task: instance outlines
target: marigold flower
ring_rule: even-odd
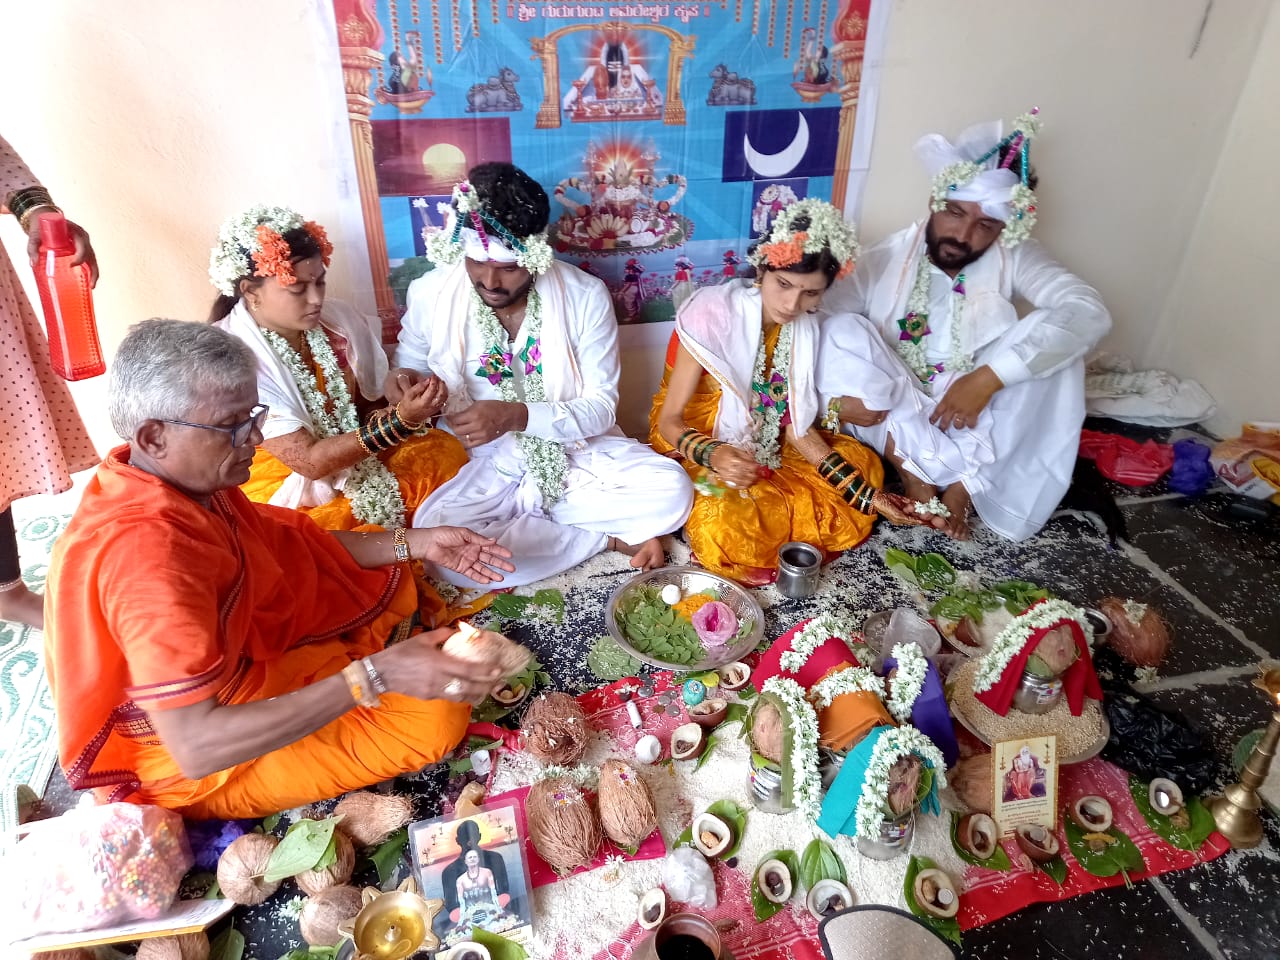
[[[293,286],[297,281],[292,269],[291,252],[288,244],[279,233],[266,224],[259,224],[256,230],[256,235],[259,242],[259,250],[253,252],[254,276],[261,277],[275,276],[282,286]]]
[[[305,221],[303,228],[319,246],[323,264],[327,267],[330,263],[331,255],[334,249],[332,243],[328,240],[325,228],[321,225],[314,221]]]

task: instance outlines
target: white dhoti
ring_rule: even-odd
[[[859,399],[871,410],[888,410],[888,416],[879,425],[845,427],[854,436],[883,455],[890,437],[904,470],[941,489],[960,481],[969,493],[980,518],[997,533],[1012,540],[1024,540],[1039,530],[1058,506],[1070,483],[1084,415],[1083,361],[1077,360],[1047,377],[1020,382],[997,392],[973,428],[941,430],[928,421],[938,402],[959,374],[942,373],[932,383],[932,396],[874,328],[862,317],[846,314],[825,320],[819,354],[818,388],[823,397],[851,396]],[[1012,343],[1025,331],[1015,326],[977,355],[975,366]]]
[[[553,576],[604,551],[611,536],[633,546],[676,530],[684,521],[692,507],[692,489],[682,466],[621,435],[594,437],[580,449],[568,449],[569,470],[564,494],[547,516],[543,509],[542,496],[513,434],[471,450],[472,460],[451,480],[431,495],[416,512],[412,523],[418,527],[458,525],[494,539],[511,551],[515,572],[506,574],[498,587],[515,587]],[[483,586],[453,571],[440,570],[442,578],[462,588]]]

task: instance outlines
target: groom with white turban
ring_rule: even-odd
[[[1036,218],[1035,179],[1029,167],[1028,145],[1041,124],[1035,110],[1018,118],[1007,136],[999,122],[969,128],[952,144],[938,134],[923,137],[914,148],[934,179],[929,217],[891,236],[862,255],[852,276],[831,288],[820,349],[818,385],[831,414],[897,466],[911,498],[925,500],[938,493],[951,512],[946,532],[958,539],[968,539],[970,506],[997,534],[1022,541],[1042,528],[1069,486],[1084,416],[1083,359],[1110,329],[1111,318],[1095,290],[1054,261],[1028,234]],[[1023,299],[1033,308],[1020,318],[1013,299]]]
[[[430,495],[414,516],[414,526],[435,526],[435,517],[446,516],[500,542],[511,551],[515,573],[504,575],[503,586],[516,586],[554,575],[610,548],[632,555],[632,566],[649,570],[665,562],[658,537],[681,527],[692,505],[693,487],[682,467],[622,434],[615,422],[620,368],[616,321],[609,292],[601,280],[553,259],[545,234],[549,213],[547,194],[537,182],[509,162],[477,165],[454,190],[446,226],[427,240],[428,255],[437,268],[411,283],[395,363],[386,383],[389,401],[429,372],[441,377],[448,389],[444,420],[472,457],[455,477]],[[483,586],[443,569],[441,574],[458,586]]]

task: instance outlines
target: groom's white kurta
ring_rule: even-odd
[[[1111,319],[1097,292],[1053,260],[1034,239],[1008,250],[997,243],[964,270],[966,291],[961,334],[961,349],[973,355],[974,368],[988,364],[1005,385],[991,400],[975,428],[939,431],[927,419],[959,372],[943,371],[927,393],[899,355],[896,346],[924,244],[924,221],[894,235],[863,254],[852,277],[833,286],[823,303],[833,313],[825,320],[820,351],[818,385],[824,399],[844,395],[859,397],[871,408],[891,411],[880,425],[852,430],[859,439],[882,452],[890,434],[907,470],[940,487],[962,481],[982,519],[1000,535],[1022,541],[1043,527],[1069,486],[1084,417],[1083,358],[1110,329]],[[929,338],[926,342],[929,363],[948,363],[951,346],[952,279],[930,264]],[[1034,308],[1020,319],[1013,302],[1018,297]]]
[[[425,501],[415,514],[414,526],[458,525],[495,538],[512,552],[516,571],[505,576],[501,586],[516,586],[557,574],[604,550],[611,535],[631,545],[673,531],[685,521],[692,504],[692,485],[681,466],[622,434],[615,422],[620,368],[616,320],[605,284],[572,266],[556,262],[536,282],[542,317],[541,349],[546,402],[525,402],[529,412],[526,433],[564,444],[570,466],[565,493],[547,515],[516,435],[510,433],[470,450],[471,462]],[[458,412],[478,400],[501,400],[498,387],[476,373],[491,343],[484,343],[472,313],[471,285],[463,263],[433,271],[411,283],[395,365],[439,375],[449,389],[448,412]],[[517,356],[512,365],[517,393],[523,396],[523,368]],[[442,569],[450,583],[474,587],[474,581]],[[528,339],[523,325],[511,343],[516,355]]]

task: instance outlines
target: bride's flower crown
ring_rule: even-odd
[[[281,286],[290,286],[298,281],[292,270],[291,250],[283,235],[293,230],[304,229],[319,246],[325,267],[329,265],[333,248],[323,227],[313,221],[304,221],[300,214],[288,208],[275,206],[255,205],[242,213],[227,220],[219,230],[218,241],[211,253],[209,275],[214,286],[225,296],[237,296],[237,282],[244,277],[276,277]]]
[[[758,244],[749,259],[759,272],[767,268],[785,269],[798,263],[807,255],[827,250],[840,265],[837,277],[844,277],[852,271],[860,248],[853,225],[844,220],[839,210],[828,202],[812,198],[795,202],[784,208],[775,219],[767,237]],[[804,229],[797,229],[795,223],[802,220],[808,222]]]

